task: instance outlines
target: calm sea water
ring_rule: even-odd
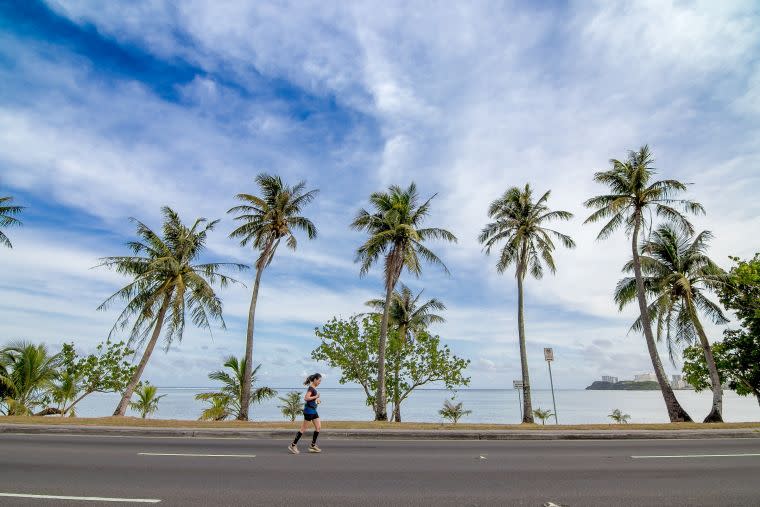
[[[668,421],[663,400],[659,391],[607,391],[559,390],[555,392],[559,422],[564,424],[605,423],[610,421],[607,416],[615,407],[630,415],[632,423],[652,423]],[[516,391],[467,389],[456,392],[456,401],[464,402],[464,408],[473,412],[461,422],[484,423],[519,423],[520,409]],[[320,392],[322,401],[319,410],[322,420],[372,420],[372,412],[366,405],[363,390],[351,388],[321,388]],[[160,402],[158,412],[152,417],[164,419],[197,419],[205,404],[194,399],[195,394],[209,389],[181,388],[159,388],[159,394],[167,394]],[[445,399],[450,398],[451,392],[444,390],[416,390],[402,405],[402,420],[412,422],[440,422],[438,412]],[[760,421],[760,408],[754,397],[741,397],[730,391],[724,391],[724,419],[729,422]],[[97,417],[110,415],[118,402],[117,394],[94,394],[82,401],[76,409],[79,417]],[[695,420],[701,420],[710,410],[711,392],[676,391],[677,398]],[[252,407],[252,420],[271,421],[283,420],[276,398]],[[551,391],[536,389],[533,393],[533,407],[552,409]],[[283,396],[294,389],[301,392],[300,388],[278,388],[278,395]]]

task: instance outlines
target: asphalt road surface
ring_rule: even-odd
[[[305,453],[309,433],[302,439],[300,456],[288,454],[285,442],[273,440],[19,435],[0,435],[0,505],[223,505],[393,505],[478,506],[482,505],[575,506],[695,506],[699,505],[760,506],[760,439],[616,441],[370,441],[321,439],[322,454]]]

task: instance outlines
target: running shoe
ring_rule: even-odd
[[[289,452],[293,454],[299,454],[300,452],[298,449],[297,445],[291,443],[288,447]]]
[[[322,452],[320,448],[315,444],[311,444],[309,447],[309,452],[312,453],[318,453]]]

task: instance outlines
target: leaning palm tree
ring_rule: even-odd
[[[448,275],[448,270],[439,257],[425,246],[424,242],[431,239],[441,239],[451,242],[456,242],[456,237],[450,232],[441,228],[421,228],[422,221],[428,216],[433,196],[420,205],[416,186],[413,182],[406,190],[393,184],[386,192],[375,192],[370,195],[371,212],[361,208],[351,225],[354,229],[367,232],[370,236],[365,243],[357,249],[355,261],[361,263],[360,273],[363,277],[382,256],[384,260],[385,296],[378,348],[378,371],[377,390],[375,398],[375,419],[381,421],[387,420],[387,401],[385,379],[385,363],[390,305],[395,286],[404,268],[415,276],[421,275],[421,259],[431,264],[441,266]]]
[[[222,303],[212,287],[217,281],[222,288],[237,281],[220,273],[221,268],[230,267],[242,270],[247,267],[241,264],[221,263],[193,264],[204,250],[208,233],[213,230],[218,221],[207,222],[204,218],[197,219],[191,227],[183,225],[177,213],[168,207],[163,207],[163,237],[135,218],[130,219],[137,225],[138,241],[129,242],[128,246],[134,255],[102,258],[98,267],[106,267],[133,278],[130,283],[111,296],[99,306],[97,310],[105,310],[118,300],[126,301],[126,306],[117,319],[109,335],[126,328],[134,318],[128,344],[140,346],[149,338],[141,359],[114,413],[115,416],[123,416],[163,329],[166,352],[175,339],[182,340],[185,324],[185,315],[189,311],[193,325],[203,329],[210,329],[211,321],[217,321],[225,328],[222,312]]]
[[[318,190],[305,191],[306,183],[302,181],[292,187],[285,184],[280,177],[261,173],[255,178],[262,196],[242,193],[235,197],[245,204],[231,208],[227,213],[237,213],[235,219],[243,223],[230,234],[230,238],[239,238],[241,246],[251,245],[257,251],[256,272],[249,309],[246,337],[245,363],[247,367],[245,374],[247,381],[243,382],[244,396],[237,419],[248,420],[250,390],[253,360],[253,343],[255,314],[261,277],[264,270],[272,261],[280,241],[284,239],[288,247],[295,251],[297,242],[294,232],[299,230],[305,232],[309,239],[317,238],[317,229],[309,219],[301,215],[303,208],[317,196]]]
[[[0,228],[5,228],[11,226],[21,226],[21,221],[14,216],[18,215],[25,208],[21,206],[10,205],[13,201],[13,197],[8,196],[4,197],[0,197]],[[2,229],[0,229],[0,245],[3,245],[12,249],[12,245],[8,237],[3,233]]]
[[[591,223],[603,220],[608,220],[599,233],[596,239],[605,239],[622,226],[631,238],[631,246],[638,304],[642,322],[642,329],[656,376],[662,393],[671,422],[690,422],[691,418],[678,402],[667,380],[657,349],[647,309],[647,303],[639,251],[639,234],[650,225],[652,214],[662,217],[689,233],[693,232],[691,225],[682,212],[705,213],[699,203],[674,197],[687,189],[686,184],[676,180],[653,180],[656,173],[649,148],[645,145],[637,151],[630,151],[626,160],[611,159],[611,169],[595,173],[594,180],[609,187],[611,193],[594,197],[584,202],[585,206],[597,209],[583,223]]]
[[[648,307],[649,318],[657,323],[657,340],[666,339],[671,361],[675,361],[674,348],[681,342],[693,343],[699,341],[702,348],[712,385],[713,398],[712,409],[703,422],[722,422],[722,388],[718,371],[706,333],[699,317],[699,310],[718,325],[728,322],[720,307],[705,296],[705,292],[718,290],[727,283],[726,275],[706,254],[707,243],[713,235],[707,230],[693,237],[668,224],[659,227],[643,245],[640,259],[643,279],[645,288],[653,300]],[[619,281],[614,297],[621,309],[636,298],[636,280],[632,276]],[[631,328],[640,332],[642,319],[638,318]],[[633,261],[625,265],[625,272],[633,272]]]
[[[197,400],[207,401],[212,405],[201,414],[201,420],[223,420],[233,414],[239,414],[247,395],[247,405],[258,403],[277,395],[276,391],[269,387],[263,387],[255,388],[256,376],[261,364],[251,371],[250,381],[247,391],[244,387],[246,376],[246,358],[240,360],[232,355],[225,359],[224,367],[231,371],[220,370],[209,373],[208,378],[223,383],[219,391],[200,393],[195,396]]]
[[[419,305],[423,290],[415,296],[409,287],[401,283],[401,290],[393,292],[389,314],[389,323],[397,329],[399,337],[405,344],[410,337],[423,330],[433,323],[444,323],[445,319],[432,311],[447,309],[440,300],[433,298]],[[400,406],[399,373],[400,362],[396,362],[394,376],[393,421],[401,422]],[[385,301],[381,299],[372,299],[364,304],[376,310],[376,315],[381,316],[385,306]]]
[[[479,237],[479,241],[485,245],[486,255],[499,243],[504,242],[496,267],[498,273],[503,274],[514,263],[518,292],[518,330],[523,386],[523,423],[534,423],[528,368],[524,316],[524,278],[529,272],[534,278],[541,279],[544,272],[543,263],[555,274],[556,268],[552,254],[555,249],[552,237],[559,240],[566,248],[572,248],[576,245],[570,237],[546,226],[547,222],[554,220],[568,220],[572,218],[572,213],[565,211],[551,211],[546,204],[552,191],[545,192],[540,199],[534,202],[532,188],[527,183],[524,188],[511,187],[498,199],[492,202],[488,212],[493,221],[485,226]]]
[[[7,415],[27,415],[33,412],[34,408],[43,403],[44,394],[51,386],[57,374],[57,369],[60,364],[61,358],[60,354],[51,355],[44,344],[35,345],[27,342],[18,342],[9,345],[0,352],[3,358],[0,362],[5,366],[0,369],[0,385],[4,386],[4,400],[7,407]]]

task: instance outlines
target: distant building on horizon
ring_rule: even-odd
[[[618,382],[618,377],[612,376],[604,375],[600,378],[603,382],[616,383]]]
[[[658,381],[656,376],[653,372],[649,372],[649,373],[638,374],[634,376],[634,382]]]

